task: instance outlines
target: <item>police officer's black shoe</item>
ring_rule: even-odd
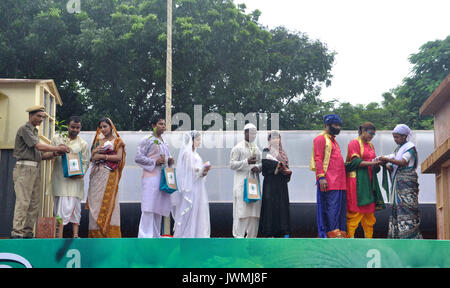
[[[23,239],[23,237],[21,236],[16,235],[12,235],[11,237],[10,235],[10,239]]]

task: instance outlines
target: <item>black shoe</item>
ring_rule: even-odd
[[[33,239],[33,236],[24,236],[23,239]]]
[[[9,239],[25,239],[21,236],[15,235],[13,235],[9,237],[11,238]]]

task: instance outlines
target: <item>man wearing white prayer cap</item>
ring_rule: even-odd
[[[244,182],[244,178],[255,178],[259,180],[259,174],[261,171],[261,162],[262,154],[255,142],[257,129],[255,125],[251,123],[247,123],[244,127],[245,140],[238,143],[231,151],[230,168],[235,171],[234,175],[233,194],[233,230],[232,228],[233,237],[238,238],[257,238],[261,205],[261,200],[250,203],[245,202],[243,198]]]
[[[247,130],[251,129],[253,130],[257,130],[256,126],[255,125],[251,123],[247,123],[244,127],[244,131]]]

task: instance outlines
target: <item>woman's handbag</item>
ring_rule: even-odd
[[[248,203],[251,203],[261,199],[261,192],[259,183],[259,179],[250,177],[246,177],[244,180],[244,194],[243,192],[244,201]]]
[[[170,194],[176,191],[177,189],[176,177],[175,168],[163,167],[162,171],[161,176],[160,190]]]

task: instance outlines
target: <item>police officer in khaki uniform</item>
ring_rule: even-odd
[[[38,131],[36,127],[40,125],[46,116],[44,112],[44,106],[32,106],[25,111],[29,113],[29,121],[18,129],[15,141],[15,146],[13,154],[17,161],[13,173],[13,177],[16,200],[14,213],[13,226],[11,233],[11,239],[33,238],[33,228],[36,222],[37,218],[40,200],[40,164],[41,160],[47,160],[71,151],[66,145],[52,146],[39,142]]]

